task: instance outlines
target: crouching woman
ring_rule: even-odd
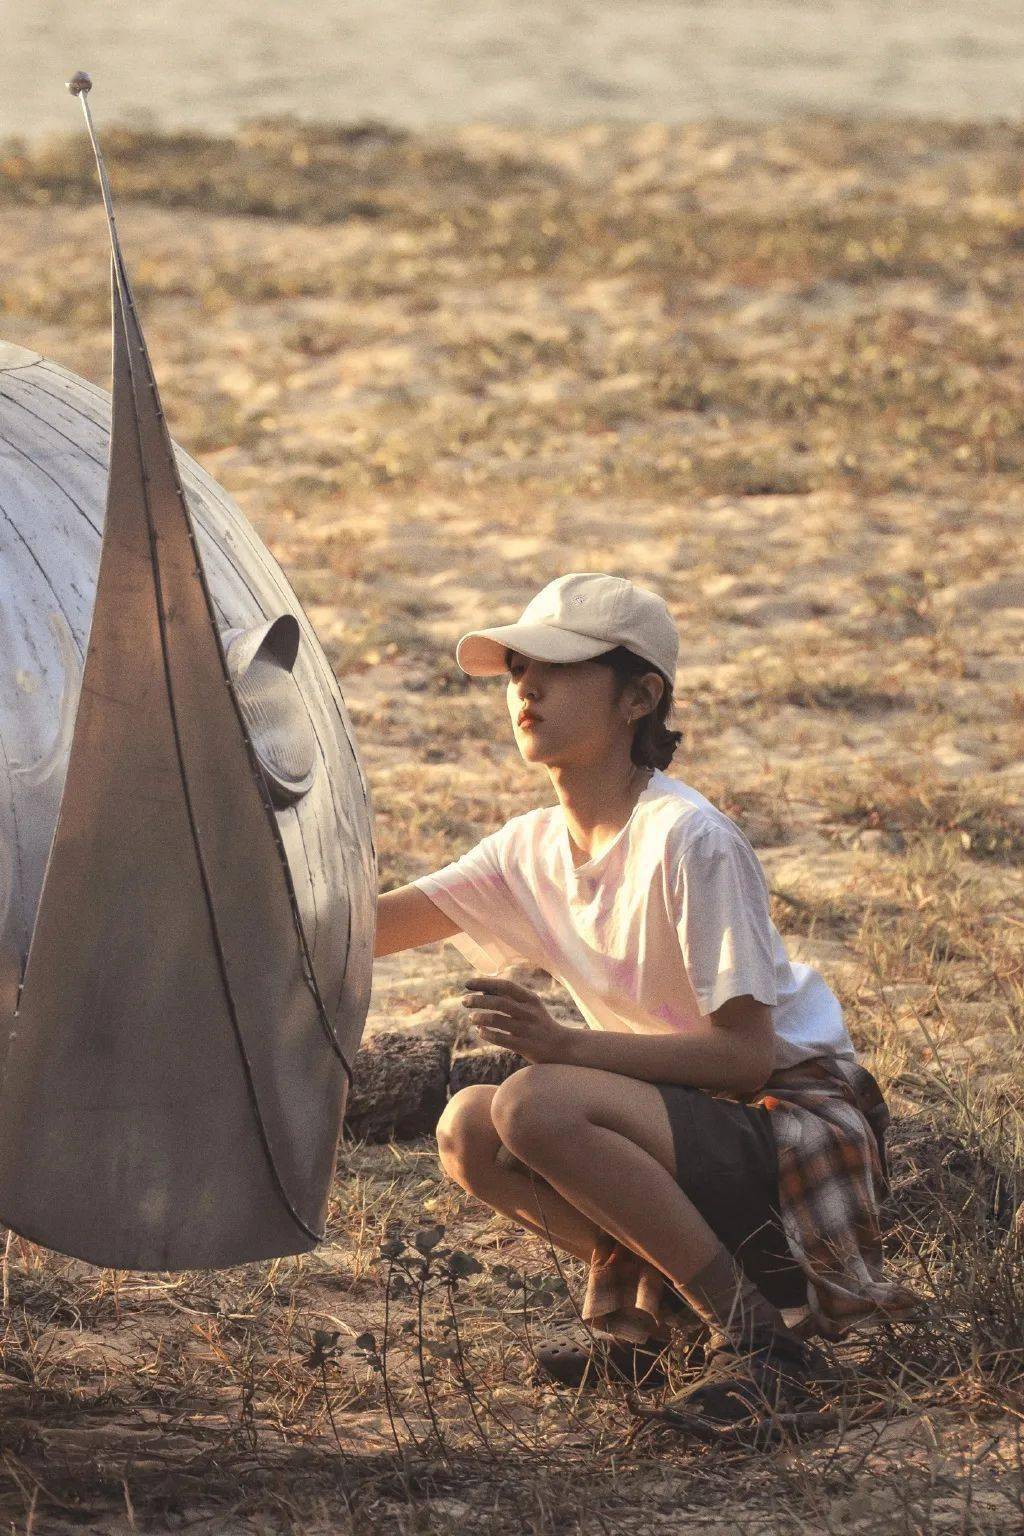
[[[884,1191],[884,1104],[873,1078],[857,1064],[838,1001],[816,970],[790,961],[770,916],[767,883],[756,855],[739,828],[701,793],[665,771],[681,738],[667,727],[680,638],[662,598],[621,578],[585,573],[562,576],[539,592],[516,623],[466,634],[455,653],[462,669],[473,676],[504,675],[514,740],[525,762],[546,770],[557,802],[513,818],[447,867],[380,898],[376,955],[450,938],[478,969],[464,1000],[484,1039],[519,1053],[529,1063],[498,1086],[469,1086],[451,1098],[436,1128],[440,1160],[451,1177],[480,1200],[591,1265],[585,1316],[625,1349],[667,1336],[659,1299],[681,1299],[711,1330],[704,1374],[671,1404],[681,1421],[715,1432],[796,1406],[818,1390],[827,1367],[808,1335],[841,1336],[850,1326],[904,1313],[915,1300],[882,1274],[877,1202]],[[554,1019],[533,991],[494,973],[516,961],[542,968],[565,985],[590,1028],[570,1027]],[[553,1345],[538,1356],[553,1376],[576,1381],[585,1353]]]

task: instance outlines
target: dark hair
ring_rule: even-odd
[[[630,681],[653,671],[660,675],[665,686],[657,705],[637,722],[631,747],[631,759],[638,767],[662,769],[668,767],[682,737],[682,732],[668,729],[666,723],[673,701],[673,687],[671,682],[659,668],[624,647],[620,646],[592,658],[595,662],[610,667],[614,672],[619,695]]]
[[[661,670],[621,645],[592,659],[612,669],[615,675],[616,691],[618,696],[630,681],[652,671],[661,676],[665,686],[661,697],[656,707],[637,722],[631,746],[631,759],[638,767],[664,769],[668,767],[682,737],[682,732],[667,729],[666,723],[673,701],[673,686]],[[513,651],[505,650],[505,663],[507,667]]]

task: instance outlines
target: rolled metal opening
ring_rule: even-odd
[[[305,703],[292,671],[301,639],[298,621],[293,615],[286,614],[248,630],[228,630],[222,634],[228,667],[253,746],[275,805],[283,808],[293,804],[309,791],[317,772],[316,741]]]

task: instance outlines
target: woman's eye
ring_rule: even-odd
[[[510,676],[514,679],[524,671],[522,664],[514,664],[509,668]]]

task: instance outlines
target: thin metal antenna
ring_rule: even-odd
[[[97,167],[103,201],[107,218],[118,280],[130,307],[134,308],[134,301],[121,249],[116,223],[111,190],[105,164],[97,137],[87,97],[93,86],[92,78],[87,72],[79,70],[65,83],[69,92],[80,100]]]
[[[68,91],[80,100],[93,150],[97,163],[106,211],[111,222],[115,222],[112,201],[106,169],[98,143],[88,101],[88,95],[92,88],[93,81],[87,72],[78,71],[66,83]]]

